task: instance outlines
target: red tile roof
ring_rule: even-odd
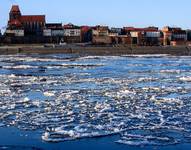
[[[92,28],[88,26],[81,26],[81,30],[85,32],[90,30]]]
[[[28,16],[24,15],[26,16],[21,16],[20,19],[21,22],[45,22],[45,15],[26,15]]]

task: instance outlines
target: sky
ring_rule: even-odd
[[[67,24],[68,23],[72,23],[78,25],[107,25],[111,27],[135,26],[137,27],[156,26],[160,28],[167,25],[172,26],[181,27],[187,29],[191,29],[191,0],[0,0],[0,28],[7,26],[8,14],[12,5],[15,4],[19,5],[21,10],[22,14],[27,15],[38,15],[42,14],[46,15],[46,21],[50,23],[54,23],[55,22]]]

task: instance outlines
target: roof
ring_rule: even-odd
[[[144,32],[142,31],[147,32],[154,32],[158,31],[158,28],[157,27],[153,27],[141,28],[127,27],[123,28],[127,31],[131,31],[140,32]]]
[[[109,27],[107,26],[102,26],[98,25],[91,28],[94,30],[107,31],[109,30]]]
[[[81,26],[81,30],[85,32],[89,31],[91,28],[92,27],[86,26]]]
[[[165,27],[161,30],[166,31],[173,31],[171,32],[177,31],[179,31],[183,30],[179,27],[171,27],[167,26]]]
[[[68,24],[67,24],[63,26],[65,30],[66,29],[80,29],[80,27],[72,24],[70,23]]]
[[[17,5],[13,5],[11,9],[11,12],[20,12],[19,6]]]
[[[22,26],[21,22],[17,19],[14,19],[8,22],[8,24],[12,26],[17,26],[18,27]]]
[[[51,29],[64,29],[62,27],[62,23],[47,23],[45,26],[46,28]]]
[[[104,26],[99,25],[95,26],[96,29],[101,30],[109,30],[109,27],[108,26]]]
[[[174,33],[172,34],[187,34],[185,30],[178,30],[180,31],[176,30],[172,32]]]
[[[23,15],[25,16],[21,16],[20,19],[21,22],[45,22],[45,15]]]

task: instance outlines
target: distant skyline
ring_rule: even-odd
[[[0,11],[0,28],[1,28],[7,25],[8,16],[10,9],[13,4],[19,5],[22,12],[22,14],[31,15],[42,14],[46,15],[46,21],[51,23],[56,22],[61,23],[72,23],[78,25],[107,25],[111,27],[136,26],[135,27],[157,26],[160,28],[167,25],[170,26],[176,26],[181,27],[187,29],[191,29],[191,10],[190,8],[191,4],[191,0],[127,0],[78,0],[74,1],[70,0],[41,0],[37,1],[33,0],[1,0]]]

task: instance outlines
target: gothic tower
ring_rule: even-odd
[[[21,17],[21,13],[18,5],[13,5],[9,14],[9,19],[10,21],[15,19],[19,19]]]

